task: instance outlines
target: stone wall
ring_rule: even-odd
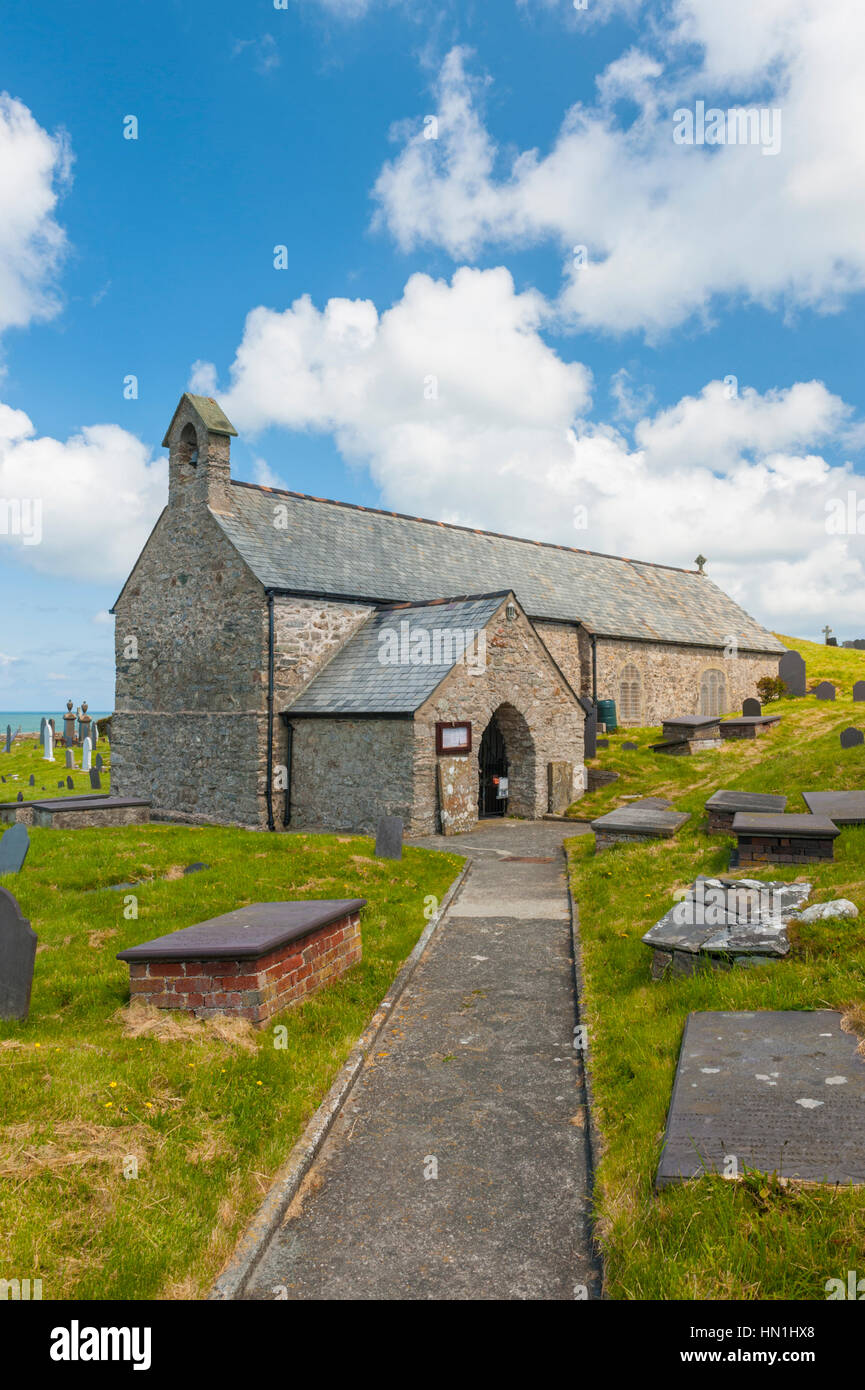
[[[413,735],[412,719],[363,719],[309,718],[294,721],[291,781],[291,830],[307,827],[374,833],[378,820],[385,815],[401,816],[407,826],[411,823]],[[277,823],[282,824],[282,810],[278,810]]]
[[[484,730],[497,711],[509,758],[509,813],[535,818],[547,813],[548,763],[566,761],[575,767],[575,797],[582,791],[584,766],[583,743],[584,712],[552,662],[547,649],[519,607],[514,621],[507,621],[504,602],[486,628],[486,669],[474,676],[467,665],[457,665],[415,716],[415,768],[414,811],[410,825],[411,834],[428,834],[439,830],[438,815],[435,722],[472,721],[473,737],[470,759],[474,784],[478,781],[478,755]]]
[[[665,717],[700,713],[700,689],[702,673],[709,669],[722,670],[725,676],[727,695],[725,713],[741,710],[743,699],[756,695],[756,681],[764,675],[777,675],[778,656],[743,653],[735,658],[724,656],[723,649],[714,650],[667,643],[641,642],[599,637],[596,646],[598,699],[615,699],[619,724],[648,727],[660,725]],[[545,644],[572,685],[581,695],[592,695],[592,656],[590,635],[576,625],[538,621],[535,625]],[[624,719],[621,712],[620,681],[624,666],[635,666],[640,675],[641,710],[639,719]]]
[[[261,825],[264,788],[260,754],[266,723],[266,609],[261,588],[202,502],[165,509],[116,606],[116,703],[112,733],[112,791],[114,795],[150,798],[154,814],[250,825]]]

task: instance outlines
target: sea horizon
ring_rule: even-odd
[[[23,711],[0,711],[0,735],[5,736],[6,726],[11,724],[13,736],[18,732],[25,733],[39,733],[42,718],[54,718],[56,732],[63,733],[63,716],[66,712],[64,703],[63,709],[59,714],[49,710]],[[98,722],[111,714],[110,710],[93,710],[88,707],[87,713]]]

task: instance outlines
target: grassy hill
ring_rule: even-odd
[[[852,723],[865,728],[865,704],[852,704],[852,683],[865,677],[865,654],[786,639],[806,659],[809,684],[832,679],[841,691],[836,702],[818,702],[813,696],[771,704],[784,717],[773,733],[752,742],[735,740],[701,756],[672,758],[647,751],[657,731],[630,729],[612,738],[595,763],[621,772],[619,781],[581,800],[572,809],[582,817],[598,815],[631,795],[665,795],[692,818],[674,841],[622,846],[595,857],[591,835],[569,842],[572,888],[579,907],[595,1112],[604,1144],[596,1185],[596,1207],[611,1297],[627,1299],[822,1299],[826,1280],[865,1267],[865,1190],[832,1190],[781,1184],[770,1175],[754,1175],[736,1183],[708,1177],[656,1194],[653,1188],[685,1019],[692,1010],[839,1009],[857,1032],[865,1021],[865,826],[846,829],[836,843],[835,860],[804,874],[786,865],[748,877],[811,880],[814,902],[845,896],[859,907],[859,919],[794,929],[791,955],[771,966],[655,983],[649,977],[650,954],[639,938],[673,903],[673,892],[700,874],[725,873],[733,838],[701,831],[705,799],[719,787],[786,793],[789,811],[806,811],[802,790],[865,788],[865,746],[841,751],[838,732]],[[639,752],[621,750],[623,738],[639,743]]]

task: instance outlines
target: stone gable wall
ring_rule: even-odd
[[[493,714],[503,706],[499,719],[510,764],[509,814],[540,816],[547,812],[549,762],[572,762],[575,776],[574,796],[582,793],[584,769],[583,735],[584,713],[549,657],[549,653],[520,609],[515,620],[507,621],[504,602],[486,629],[487,666],[480,675],[471,675],[468,665],[457,665],[414,717],[415,750],[414,810],[411,822],[411,834],[431,834],[439,829],[435,729],[436,721],[472,721],[473,730],[471,761],[475,786],[478,778],[478,757],[482,735]]]

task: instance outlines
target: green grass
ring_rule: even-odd
[[[625,1299],[822,1299],[826,1280],[865,1268],[865,1191],[782,1185],[763,1174],[735,1184],[710,1177],[655,1193],[653,1186],[684,1024],[693,1010],[840,1009],[861,1032],[865,1011],[865,826],[845,829],[836,844],[835,860],[805,873],[779,867],[750,877],[810,879],[815,885],[812,902],[843,896],[857,904],[861,915],[856,921],[794,929],[791,956],[773,966],[655,983],[649,977],[650,954],[639,938],[672,905],[672,893],[697,875],[726,871],[732,839],[699,830],[705,799],[720,786],[787,793],[789,811],[806,811],[801,790],[865,788],[865,757],[861,748],[841,752],[837,733],[848,724],[865,724],[865,706],[851,703],[852,680],[865,677],[865,654],[785,641],[805,654],[809,680],[834,679],[846,693],[833,704],[810,698],[771,704],[785,718],[774,733],[755,741],[733,741],[698,757],[673,758],[620,750],[621,734],[597,761],[621,772],[620,780],[576,804],[580,815],[601,813],[629,794],[665,794],[693,818],[674,841],[620,847],[595,857],[590,835],[569,841],[573,891],[579,905],[594,1098],[602,1145],[596,1185],[596,1209],[611,1298]],[[655,739],[651,731],[627,731],[624,736],[644,746]]]
[[[145,826],[112,829],[36,830],[23,874],[0,880],[17,898],[40,939],[28,1022],[0,1025],[0,1277],[42,1278],[44,1298],[141,1299],[202,1296],[252,1212],[421,933],[427,896],[442,897],[462,862],[455,857],[408,847],[401,862],[375,860],[366,837],[258,834],[231,829]],[[114,957],[125,947],[250,902],[294,897],[367,897],[362,923],[364,961],[338,982],[257,1032],[160,1013],[141,1035],[129,1027],[127,968]],[[135,880],[134,893],[93,890]],[[285,1025],[287,1047],[277,1048],[273,1024]],[[184,877],[181,868],[203,861],[210,869]],[[130,1156],[138,1161],[138,1178],[123,1178]],[[131,893],[138,900],[138,919],[127,919]]]
[[[82,751],[79,745],[73,751],[77,767],[69,771],[65,765],[65,747],[54,747],[54,763],[44,761],[42,742],[31,737],[19,738],[8,755],[1,750],[5,747],[5,736],[0,742],[0,775],[7,780],[0,783],[0,803],[17,800],[19,791],[25,800],[91,794],[90,774],[81,772]],[[103,793],[110,791],[110,745],[107,739],[101,739],[93,749],[93,759],[99,752],[103,759],[101,779]],[[66,780],[71,775],[74,785],[71,790],[66,787]],[[32,788],[28,782],[31,774],[35,777],[35,784]],[[62,778],[63,788],[57,785]]]

